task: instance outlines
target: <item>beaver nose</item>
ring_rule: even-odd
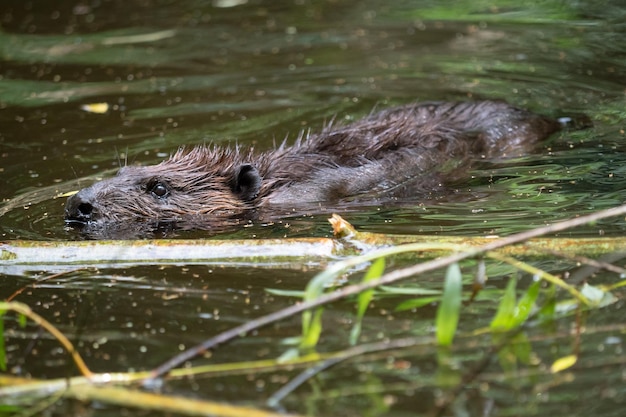
[[[67,200],[65,210],[65,217],[66,223],[86,223],[93,220],[94,208],[92,201],[93,201],[93,194],[89,188],[78,191],[78,193],[72,196]]]

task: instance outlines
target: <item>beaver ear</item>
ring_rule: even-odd
[[[249,164],[244,164],[239,167],[237,172],[234,187],[234,191],[241,199],[246,201],[254,199],[258,195],[261,185],[261,181],[262,179],[256,168]]]

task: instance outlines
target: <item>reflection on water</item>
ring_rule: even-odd
[[[380,1],[177,1],[43,2],[4,0],[0,6],[0,182],[3,200],[0,206],[1,239],[73,239],[77,236],[63,229],[64,193],[86,185],[128,163],[155,163],[182,145],[216,142],[268,147],[305,129],[318,129],[328,120],[352,121],[378,108],[415,101],[497,98],[553,116],[587,114],[594,122],[594,128],[558,134],[534,155],[482,166],[448,198],[416,205],[352,208],[345,216],[359,228],[392,233],[505,234],[623,203],[626,178],[624,92],[626,42],[623,24],[626,14],[621,2],[540,2],[524,7],[518,2]],[[264,287],[300,289],[312,272],[226,268],[192,267],[148,268],[70,273],[66,278],[24,291],[17,299],[49,310],[63,331],[76,332],[95,371],[152,367],[178,350],[174,343],[188,346],[234,324],[287,305],[288,299],[266,297]],[[497,376],[466,396],[466,408],[478,412],[488,397],[511,414],[554,413],[560,403],[542,399],[527,408],[520,406],[534,396],[531,380],[500,382]],[[392,396],[376,405],[327,399],[318,411],[338,415],[353,407],[380,412],[395,401],[395,410],[413,410],[418,397],[425,412],[434,401],[430,384],[409,373],[416,394]],[[232,237],[326,235],[326,215],[288,219],[290,224],[259,225],[235,231]],[[39,377],[73,373],[54,343],[48,341],[16,368]],[[397,336],[412,326],[431,326],[432,310],[398,316],[398,321],[375,315],[365,331],[373,337],[384,327]],[[202,384],[204,392],[219,392],[225,399],[258,401],[268,393],[237,378]],[[274,328],[246,342],[260,358],[278,353],[277,340],[297,333],[298,323]],[[388,377],[375,361],[372,374],[359,373],[357,368],[340,370],[352,378],[371,378],[371,386],[381,390],[398,380]],[[595,367],[575,375],[589,384],[564,385],[556,392],[572,398],[600,381]],[[575,232],[582,235],[623,234],[625,226],[619,218]],[[614,334],[598,332],[581,348],[593,357],[597,345],[617,353]],[[559,344],[572,344],[563,328],[556,342],[544,341],[534,347],[548,364]],[[7,296],[37,278],[38,271],[29,276],[6,276],[0,291]],[[332,348],[342,345],[348,326],[335,326],[327,341]],[[610,414],[622,409],[619,399],[604,390],[603,410]],[[426,377],[432,376],[432,355],[412,358]],[[623,320],[623,313],[616,307],[591,321]],[[223,350],[224,360],[240,360],[249,350]],[[84,104],[107,103],[106,113],[84,112]],[[352,307],[342,306],[328,318],[341,323]],[[488,320],[490,306],[473,313],[477,322]],[[623,384],[617,372],[607,369],[608,380]],[[177,389],[185,392],[200,389],[181,382]],[[13,341],[20,353],[32,348]],[[586,394],[574,403],[582,411]],[[289,404],[302,412],[303,402]],[[31,337],[38,329],[24,330]]]

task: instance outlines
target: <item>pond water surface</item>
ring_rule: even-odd
[[[0,5],[0,238],[4,240],[79,240],[81,235],[63,226],[64,194],[113,174],[124,163],[158,163],[180,146],[209,143],[252,145],[264,150],[307,129],[317,130],[332,118],[345,122],[363,117],[373,109],[427,100],[501,99],[549,116],[588,115],[594,127],[558,133],[534,154],[478,167],[449,198],[412,205],[352,208],[341,214],[360,230],[402,234],[505,235],[625,203],[626,199],[626,10],[619,0],[603,2],[555,1],[285,1],[219,0],[3,1]],[[215,265],[139,266],[74,271],[29,288],[46,270],[15,271],[0,267],[0,295],[3,299],[26,287],[15,299],[27,304],[75,339],[93,371],[104,372],[151,369],[181,350],[243,322],[292,304],[292,299],[270,295],[264,289],[301,290],[321,265],[269,268],[223,263]],[[587,317],[590,333],[577,348],[587,360],[565,376],[528,373],[525,367],[513,378],[495,363],[482,381],[466,389],[450,415],[622,415],[626,400],[626,368],[623,357],[625,311],[622,300]],[[374,358],[333,368],[283,402],[289,412],[315,415],[410,415],[431,413],[446,388],[436,381],[434,352],[404,352],[405,358]],[[7,323],[8,367],[12,374],[42,378],[76,375],[70,360],[57,344],[33,325],[21,330],[12,320]],[[167,382],[164,392],[262,407],[265,399],[293,374],[251,375]],[[373,340],[430,332],[435,307],[391,314],[401,298],[380,299],[364,326],[364,337]],[[300,332],[298,319],[262,331],[213,353],[215,362],[239,361],[279,356],[286,348],[279,342]],[[330,236],[327,214],[291,218],[277,224],[256,224],[221,234],[219,238],[299,237]],[[540,368],[572,348],[572,318],[555,324],[553,337],[534,334],[531,366]],[[328,328],[321,351],[345,347],[354,305],[344,302],[326,311]],[[460,326],[466,330],[488,324],[498,303],[486,292],[481,304],[465,310]],[[47,415],[118,415],[125,410],[61,401],[46,410]],[[567,236],[622,236],[626,228],[623,217],[568,231]],[[455,352],[461,370],[487,350],[485,344],[468,342]],[[441,289],[442,274],[433,274],[419,284]],[[173,237],[202,238],[207,232],[181,231]],[[615,274],[598,277],[601,283],[619,281]],[[552,265],[548,268],[562,272],[575,265]],[[505,280],[494,280],[493,289],[502,288]]]

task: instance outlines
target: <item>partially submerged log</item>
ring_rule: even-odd
[[[228,264],[234,266],[248,265],[273,267],[294,266],[322,267],[335,259],[371,251],[378,248],[413,243],[431,244],[440,248],[443,243],[460,250],[486,246],[505,255],[529,258],[547,258],[555,255],[596,257],[615,252],[626,252],[626,237],[569,238],[561,237],[532,237],[541,235],[541,230],[548,234],[551,226],[527,232],[527,238],[518,233],[518,239],[491,237],[426,236],[412,235],[393,235],[359,232],[339,216],[335,215],[330,219],[334,229],[334,238],[223,240],[201,239],[190,240],[178,239],[119,241],[8,241],[0,243],[0,273],[17,274],[29,269],[46,270],[50,272],[85,267],[117,268],[141,264]],[[436,249],[410,253],[413,258],[432,258],[446,254],[449,250]],[[511,240],[510,244],[499,244],[506,239]],[[581,217],[575,221],[581,223]],[[565,226],[556,229],[564,230]]]

